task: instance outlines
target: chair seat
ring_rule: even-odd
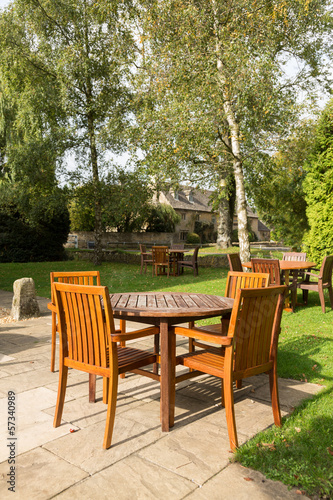
[[[220,377],[224,370],[224,356],[219,355],[209,351],[203,350],[205,351],[198,351],[179,356],[177,356],[177,360],[179,364],[193,369],[198,369],[208,374],[213,375]]]
[[[126,371],[130,371],[140,366],[144,363],[146,365],[156,362],[156,354],[150,353],[134,348],[125,347],[117,346],[118,354],[118,361],[119,373]],[[126,367],[125,371],[122,367]]]

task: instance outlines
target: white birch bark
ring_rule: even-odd
[[[239,126],[235,115],[227,88],[227,80],[225,75],[223,63],[221,58],[222,48],[218,33],[219,28],[217,20],[216,0],[212,0],[212,4],[215,18],[216,48],[217,66],[217,76],[220,83],[223,99],[223,106],[230,132],[231,151],[233,156],[233,166],[236,189],[236,204],[238,223],[238,234],[240,250],[240,257],[242,262],[250,261],[250,247],[249,236],[247,226],[247,217],[244,181],[241,156],[239,134]]]

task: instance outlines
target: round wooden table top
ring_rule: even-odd
[[[193,293],[165,292],[156,293],[152,292],[142,293],[124,293],[110,294],[111,303],[115,316],[128,317],[153,317],[157,318],[163,317],[168,318],[209,317],[220,316],[232,310],[234,299],[211,295]]]
[[[279,260],[280,269],[285,271],[288,270],[298,270],[311,268],[316,266],[316,263],[312,262],[304,261],[297,261]],[[246,262],[241,264],[243,265],[241,266],[248,268],[252,268],[252,263],[250,262]]]

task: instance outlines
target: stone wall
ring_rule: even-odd
[[[102,245],[104,249],[127,247],[139,249],[139,244],[145,244],[149,246],[156,245],[167,245],[169,246],[174,243],[179,243],[179,239],[175,233],[149,233],[145,232],[139,233],[130,233],[104,232],[102,238]],[[69,235],[67,243],[65,245],[66,248],[74,248],[85,249],[93,247],[94,237],[94,232],[87,232],[81,231],[79,232],[74,232]]]
[[[117,262],[135,264],[140,265],[140,255],[138,254],[127,252],[120,252],[116,250],[105,250],[103,253],[103,261],[108,262]],[[201,256],[199,253],[198,259],[198,263],[199,267],[205,267],[222,268],[226,267],[229,268],[227,256],[226,254]],[[88,251],[76,252],[70,252],[70,258],[74,258],[74,260],[83,260],[92,261],[93,255],[92,251],[86,252]],[[185,256],[186,259],[190,260],[191,256]]]

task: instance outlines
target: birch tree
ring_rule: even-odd
[[[188,148],[190,140],[185,132],[182,141],[172,129],[172,122],[178,123],[182,115],[185,130],[185,114],[189,125],[199,113],[204,117],[203,124],[198,129],[192,144],[193,151],[198,143],[206,143],[211,138],[209,150],[212,156],[226,158],[226,164],[231,164],[235,180],[240,251],[242,262],[251,258],[247,226],[246,197],[244,182],[244,162],[247,157],[263,151],[273,151],[275,138],[285,133],[296,112],[296,94],[299,89],[313,90],[312,82],[322,73],[321,59],[329,42],[325,36],[328,32],[330,15],[327,11],[328,1],[310,0],[277,0],[273,2],[258,0],[251,2],[244,0],[164,0],[149,0],[143,3],[141,33],[142,49],[141,98],[147,97],[143,109],[149,114],[152,108],[162,118],[166,116],[171,127],[169,137],[174,136],[173,146]],[[287,78],[284,68],[291,57],[298,61],[300,70],[292,78]],[[207,162],[197,162],[197,171],[207,170]],[[154,119],[145,123],[146,130],[154,129]]]

